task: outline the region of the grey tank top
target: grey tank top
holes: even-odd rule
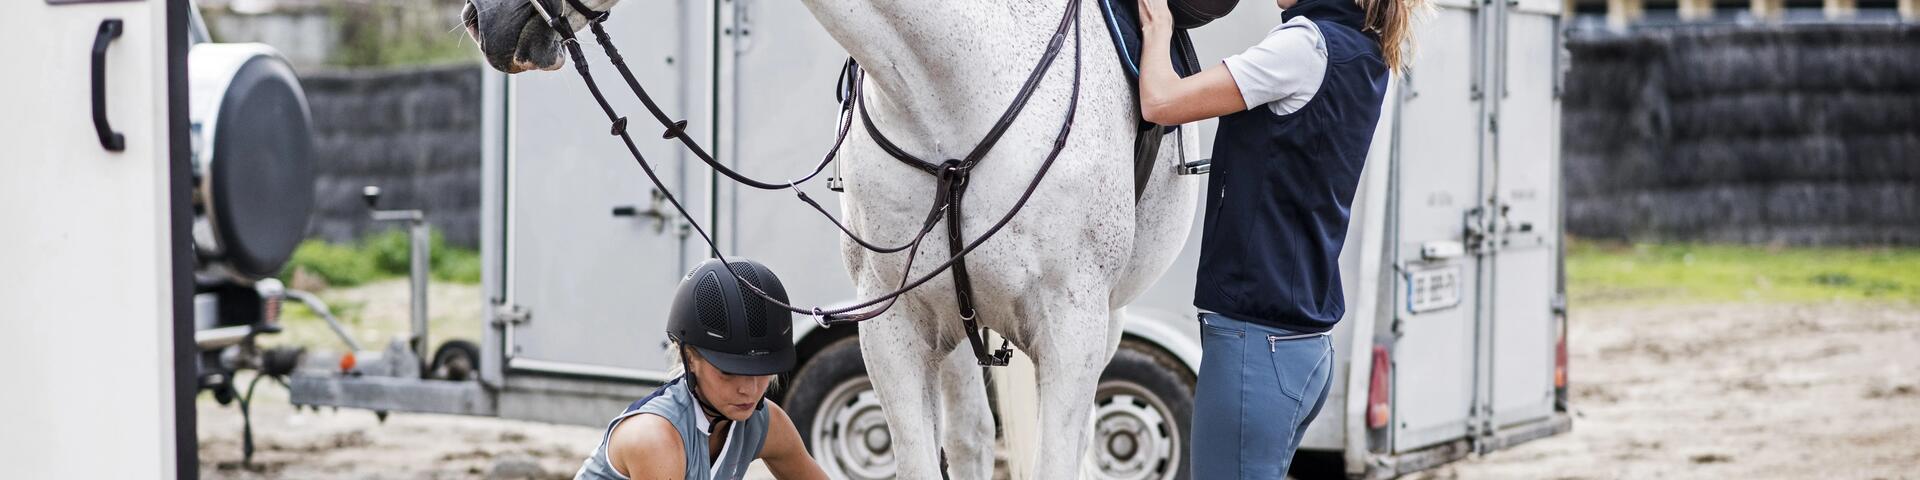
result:
[[[749,419],[743,422],[729,422],[731,430],[720,454],[716,460],[710,462],[707,450],[709,435],[699,427],[705,418],[683,380],[676,378],[642,399],[631,404],[625,411],[610,422],[601,441],[576,475],[576,480],[631,480],[612,467],[608,458],[608,441],[614,428],[623,421],[636,415],[651,414],[665,418],[671,423],[681,438],[686,469],[684,478],[688,480],[743,480],[751,462],[757,458],[764,444],[769,422],[769,414],[765,408],[765,399]]]

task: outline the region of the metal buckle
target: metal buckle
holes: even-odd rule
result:
[[[818,307],[813,307],[811,316],[815,322],[820,328],[825,329],[832,328],[826,322],[820,308]]]

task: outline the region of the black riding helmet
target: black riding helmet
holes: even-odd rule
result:
[[[691,270],[679,285],[670,310],[667,334],[684,347],[692,348],[717,369],[732,375],[771,375],[789,372],[796,363],[792,339],[792,313],[756,295],[747,285],[740,283],[719,259],[707,259]],[[735,257],[731,263],[733,273],[783,303],[788,302],[787,294],[779,279],[765,266],[757,262]]]

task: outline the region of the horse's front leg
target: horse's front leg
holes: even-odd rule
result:
[[[916,317],[898,308],[860,325],[860,341],[865,362],[874,388],[883,406],[890,432],[891,448],[897,467],[896,479],[939,479],[941,475],[936,431],[941,414],[938,401],[940,370],[946,352],[952,350],[953,342],[940,342],[926,319]]]
[[[941,369],[940,384],[942,411],[945,416],[941,432],[948,477],[957,480],[988,480],[994,475],[994,428],[982,369],[971,348],[960,346],[948,353]]]
[[[1043,455],[1036,463],[1035,479],[1080,479],[1084,451],[1090,436],[1090,416],[1098,380],[1111,355],[1107,332],[1110,314],[1103,302],[1083,302],[1084,305],[1048,305],[1045,317],[1045,328],[1035,328],[1027,350],[1034,360],[1039,400],[1040,451],[1019,453]]]

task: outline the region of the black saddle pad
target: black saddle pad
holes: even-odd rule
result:
[[[1142,32],[1137,11],[1138,5],[1137,0],[1098,0],[1108,27],[1108,31],[1115,44],[1119,59],[1127,71],[1130,83],[1137,87],[1141,58]],[[1172,38],[1170,56],[1175,72],[1182,77],[1193,75],[1201,70],[1192,42],[1185,28],[1176,28]],[[1141,129],[1145,130],[1158,126],[1141,120]],[[1165,129],[1168,133],[1174,129]]]

